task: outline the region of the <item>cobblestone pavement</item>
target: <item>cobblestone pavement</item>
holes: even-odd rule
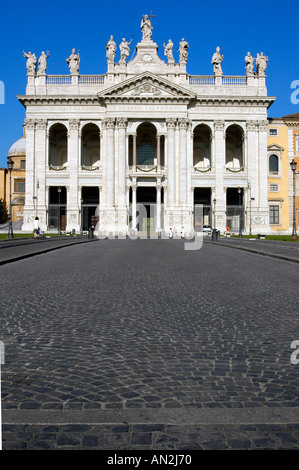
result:
[[[72,246],[0,267],[1,303],[0,338],[5,346],[5,362],[2,373],[3,449],[104,449],[127,450],[267,449],[299,449],[299,366],[291,363],[291,342],[299,339],[298,324],[298,266],[293,263],[206,243],[200,251],[186,251],[182,240],[103,240]]]

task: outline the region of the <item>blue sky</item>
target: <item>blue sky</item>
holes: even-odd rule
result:
[[[107,68],[106,64],[105,47],[112,33],[118,46],[124,36],[127,40],[133,38],[131,49],[132,54],[136,43],[141,40],[140,22],[143,14],[148,14],[152,11],[157,17],[153,19],[153,38],[159,47],[159,57],[164,60],[163,44],[171,38],[174,44],[174,57],[178,61],[177,49],[182,36],[189,42],[189,52],[187,70],[190,75],[212,75],[211,58],[218,44],[224,51],[223,71],[225,75],[245,75],[245,66],[244,57],[249,50],[253,56],[262,51],[269,56],[267,75],[268,94],[278,98],[269,110],[269,117],[278,117],[299,112],[299,104],[291,104],[291,83],[299,78],[299,0],[214,0],[208,1],[196,0],[163,2],[158,0],[102,1],[88,0],[84,2],[75,0],[54,0],[47,2],[33,0],[26,2],[17,1],[1,3],[0,54],[0,80],[5,84],[5,104],[0,104],[0,167],[6,167],[8,150],[15,140],[22,136],[25,110],[15,96],[25,94],[27,80],[26,73],[26,60],[23,56],[22,50],[34,52],[38,58],[42,50],[50,52],[47,74],[69,74],[66,59],[70,54],[72,48],[80,49],[80,74],[104,74]]]

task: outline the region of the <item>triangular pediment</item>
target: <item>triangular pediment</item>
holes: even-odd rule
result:
[[[196,94],[187,89],[159,76],[147,71],[101,91],[98,95],[100,100],[108,101],[137,100],[135,99],[144,100],[167,100],[176,101],[185,100],[189,101],[196,98]]]
[[[267,147],[268,151],[283,151],[284,149],[283,147],[277,144],[272,144]]]

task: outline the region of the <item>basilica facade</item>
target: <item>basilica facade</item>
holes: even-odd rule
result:
[[[276,98],[267,96],[266,75],[267,58],[262,53],[253,58],[249,52],[240,68],[246,71],[242,76],[224,76],[223,71],[223,57],[218,46],[211,56],[211,76],[192,76],[187,73],[188,53],[189,44],[183,38],[177,47],[179,58],[175,61],[171,39],[164,46],[163,60],[158,56],[158,46],[152,38],[153,28],[147,15],[142,18],[140,40],[133,51],[132,41],[124,39],[118,47],[112,35],[106,45],[107,69],[104,75],[80,75],[80,56],[74,48],[67,61],[68,75],[46,75],[48,54],[42,53],[38,62],[34,54],[24,52],[27,62],[27,94],[17,97],[26,109],[24,130],[26,137],[26,192],[23,223],[23,231],[32,231],[33,221],[37,213],[43,231],[58,229],[77,233],[87,230],[93,223],[97,236],[125,236],[132,233],[149,234],[167,233],[171,227],[190,236],[207,224],[223,233],[228,230],[257,233],[270,233],[268,198],[267,111]]]

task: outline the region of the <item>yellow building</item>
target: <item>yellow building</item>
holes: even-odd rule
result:
[[[11,193],[11,198],[12,220],[13,223],[20,221],[20,227],[16,227],[21,229],[21,224],[23,216],[23,212],[25,199],[25,178],[26,156],[26,139],[25,136],[15,142],[10,149],[8,155],[8,160],[12,161],[14,165],[10,175],[8,168],[0,168],[0,199],[2,199],[6,205],[8,214],[10,210],[10,191]]]
[[[278,234],[289,234],[290,230],[289,211],[289,175],[290,167],[288,157],[288,127],[282,118],[268,118],[268,197],[270,220],[271,231]]]
[[[295,214],[296,230],[298,233],[299,221],[299,113],[283,116],[283,119],[288,130],[288,152],[289,168],[290,166],[290,162],[294,159],[297,164],[295,175],[295,182],[293,172],[289,169],[289,188],[290,210],[290,231],[293,225],[293,218],[294,220],[293,209],[294,205],[293,200],[294,188],[295,190]]]

